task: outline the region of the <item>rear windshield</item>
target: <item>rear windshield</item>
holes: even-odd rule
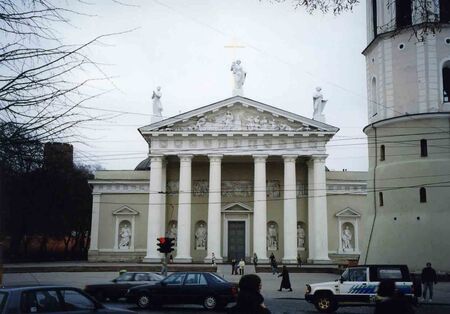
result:
[[[211,273],[210,272],[211,277],[215,282],[222,283],[226,283],[227,281],[219,276],[215,274]]]
[[[0,312],[3,312],[3,310],[5,306],[8,295],[8,293],[4,292],[0,292]]]

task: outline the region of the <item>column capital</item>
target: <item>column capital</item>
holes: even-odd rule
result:
[[[313,155],[311,156],[311,160],[314,162],[325,162],[325,161],[328,156],[329,155],[325,154],[323,155]]]
[[[152,162],[153,161],[163,161],[164,157],[164,155],[154,154],[149,154],[149,156]]]
[[[253,156],[255,162],[265,162],[268,157],[268,155],[252,155],[252,158]]]
[[[221,161],[222,157],[223,159],[223,154],[208,154],[208,157],[210,161],[211,162],[217,161],[215,162]]]
[[[193,159],[194,155],[190,154],[179,154],[178,156],[181,162],[182,161],[191,161]]]
[[[287,155],[282,155],[282,159],[283,158],[285,162],[295,162],[298,157],[298,155],[294,154],[285,154]]]

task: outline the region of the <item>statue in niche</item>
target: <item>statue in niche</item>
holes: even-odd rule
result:
[[[172,221],[169,225],[168,231],[167,234],[168,237],[171,238],[175,239],[174,244],[175,248],[177,245],[177,223],[176,221]]]
[[[120,230],[119,237],[119,249],[128,249],[130,248],[131,240],[131,230],[128,224],[124,224]]]
[[[230,71],[231,70],[233,73],[234,81],[235,85],[234,86],[233,95],[242,95],[242,90],[246,77],[246,73],[243,69],[241,65],[241,60],[237,60],[232,63]]]
[[[204,250],[206,249],[207,233],[206,227],[204,223],[200,223],[195,233],[195,239],[196,249],[199,250]]]
[[[268,250],[272,251],[276,251],[278,248],[278,244],[277,231],[276,227],[274,223],[270,223],[268,228],[267,235],[267,240]]]
[[[342,246],[344,250],[347,250],[352,249],[351,241],[352,239],[352,232],[350,229],[348,225],[347,225],[343,231],[342,234],[341,239],[342,237]]]
[[[297,247],[300,248],[304,248],[305,244],[305,231],[301,225],[302,224],[298,224],[297,227]]]
[[[152,118],[152,123],[155,122],[162,120],[162,115],[163,107],[162,109],[161,99],[162,95],[161,88],[159,85],[156,90],[157,91],[153,91],[152,98],[153,113]]]

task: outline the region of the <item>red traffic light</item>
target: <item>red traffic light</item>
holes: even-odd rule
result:
[[[157,239],[161,244],[164,244],[166,242],[166,238],[165,237],[161,237]]]

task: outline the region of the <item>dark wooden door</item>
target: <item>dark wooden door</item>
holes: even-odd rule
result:
[[[245,258],[245,221],[228,221],[228,259],[230,260],[234,258],[238,261],[242,258],[246,259]]]

